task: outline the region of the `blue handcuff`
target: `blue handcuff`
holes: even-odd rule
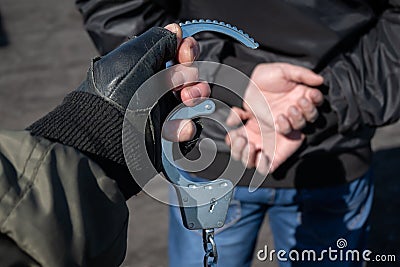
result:
[[[162,151],[162,162],[167,178],[172,184],[177,194],[179,204],[181,212],[183,223],[186,228],[191,230],[203,229],[203,244],[205,252],[204,261],[204,267],[215,267],[218,259],[218,255],[214,238],[214,228],[219,228],[223,226],[232,196],[234,187],[231,181],[226,179],[221,179],[205,182],[194,182],[185,178],[174,162],[173,149],[173,143],[165,139],[161,139]],[[259,44],[247,34],[233,26],[222,22],[207,20],[195,20],[183,22],[179,24],[183,32],[182,39],[204,31],[220,33],[231,37],[246,46],[252,49],[258,48]],[[177,109],[170,113],[166,120],[183,119],[191,119],[202,116],[206,116],[214,113],[216,105],[213,100],[206,100],[193,107],[184,106]]]

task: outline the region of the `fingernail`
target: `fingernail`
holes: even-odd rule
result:
[[[316,91],[313,91],[312,94],[313,99],[314,98],[318,98],[320,100],[324,99],[323,98],[320,92]]]
[[[182,138],[179,138],[180,141],[187,141],[192,140],[196,133],[196,128],[193,121],[189,120],[185,120],[181,122],[180,131]]]
[[[174,86],[176,87],[184,84],[185,82],[185,76],[183,72],[181,71],[177,71],[179,72],[176,72],[172,75],[171,80]]]
[[[194,45],[194,47],[192,47],[193,51],[193,59],[196,60],[199,56],[200,52],[199,47],[198,45]]]
[[[317,109],[314,108],[312,111],[312,115],[313,114],[311,119],[310,122],[313,123],[317,120],[318,116],[318,112]]]
[[[172,32],[173,33],[177,34],[179,29],[178,30],[178,26],[175,24],[170,24],[165,27],[165,28]]]
[[[299,115],[299,113],[297,109],[293,107],[290,107],[290,108],[289,112],[293,115]]]
[[[308,101],[304,98],[303,97],[300,101],[300,105],[303,107],[307,107],[308,105]]]
[[[276,132],[280,132],[281,130],[279,126],[279,124],[275,124],[275,130]]]
[[[285,122],[285,117],[283,115],[279,115],[278,118],[279,121],[284,122]]]
[[[273,173],[275,170],[274,166],[271,166],[269,171],[271,172],[269,173]]]
[[[194,87],[190,88],[189,92],[190,96],[193,99],[202,97],[201,96],[201,92],[199,88],[197,87]]]
[[[192,60],[194,60],[194,47],[191,45],[190,44],[189,51],[189,58]]]

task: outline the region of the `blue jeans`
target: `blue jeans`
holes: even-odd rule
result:
[[[250,194],[245,186],[235,188],[234,196],[229,209],[225,224],[222,228],[216,230],[216,240],[219,256],[218,267],[250,267],[253,257],[258,253],[254,251],[259,231],[266,213],[268,212],[270,225],[274,238],[275,251],[285,250],[287,261],[278,261],[276,253],[273,257],[273,261],[277,261],[281,267],[296,266],[362,266],[362,261],[333,261],[325,254],[322,261],[314,261],[306,257],[305,261],[297,260],[291,261],[288,255],[290,251],[295,250],[300,252],[306,250],[315,250],[318,259],[322,251],[329,248],[338,250],[337,241],[342,238],[347,242],[347,246],[342,249],[360,250],[360,256],[365,248],[368,229],[367,221],[371,208],[373,196],[373,186],[371,170],[362,177],[350,183],[338,186],[315,189],[281,189],[261,188]],[[170,267],[197,267],[202,266],[203,253],[201,231],[190,231],[183,226],[179,208],[171,206],[170,211],[169,246],[169,259]],[[271,254],[272,244],[264,244],[270,248],[267,254]],[[265,256],[265,250],[259,256]],[[292,254],[294,258],[296,254]]]

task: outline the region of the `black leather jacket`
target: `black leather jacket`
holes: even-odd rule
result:
[[[125,40],[129,36],[136,35],[153,26],[161,26],[171,22],[192,19],[215,19],[228,22],[245,30],[261,44],[260,49],[253,51],[246,49],[229,39],[217,35],[206,33],[197,36],[202,48],[201,59],[220,62],[233,66],[249,75],[257,64],[263,62],[287,62],[307,67],[322,74],[325,79],[324,91],[328,105],[321,109],[322,116],[317,123],[308,128],[313,137],[297,153],[277,170],[263,185],[267,187],[315,187],[331,185],[353,180],[361,176],[369,167],[371,154],[370,143],[375,127],[395,122],[400,115],[400,1],[335,0],[319,1],[279,0],[250,0],[246,1],[210,0],[173,0],[122,0],[118,1],[96,0],[77,0],[77,5],[83,15],[86,28],[100,52],[106,53]],[[223,162],[229,157],[228,148],[221,150],[217,158],[219,164],[214,164],[198,175],[211,178],[216,177],[224,168]],[[238,104],[236,99],[228,98],[219,90],[213,90],[214,96],[230,104]],[[215,138],[222,137],[224,133],[214,129],[212,133],[207,133]],[[241,184],[248,184],[250,170],[242,179]]]

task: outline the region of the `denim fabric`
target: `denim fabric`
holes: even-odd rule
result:
[[[270,224],[274,239],[274,249],[272,244],[266,244],[269,248],[269,254],[272,249],[283,250],[288,253],[292,250],[302,251],[308,249],[313,249],[318,253],[327,248],[338,249],[336,241],[343,237],[347,242],[347,249],[357,249],[361,252],[365,249],[368,230],[368,225],[367,221],[371,208],[373,196],[373,183],[370,171],[362,177],[348,184],[333,187],[314,189],[281,189],[261,188],[250,194],[245,186],[235,188],[234,197],[230,206],[224,227],[216,230],[216,240],[219,256],[218,267],[249,267],[256,252],[254,251],[258,234],[264,218],[268,211]],[[201,231],[190,231],[183,227],[179,209],[171,206],[170,211],[169,249],[169,259],[170,267],[195,267],[202,266],[203,253]],[[324,262],[318,261],[278,261],[280,267],[299,266],[362,266],[362,262],[331,261],[325,254]],[[171,197],[176,198],[173,191]],[[277,261],[276,254],[273,260]],[[262,236],[258,237],[263,240]]]

